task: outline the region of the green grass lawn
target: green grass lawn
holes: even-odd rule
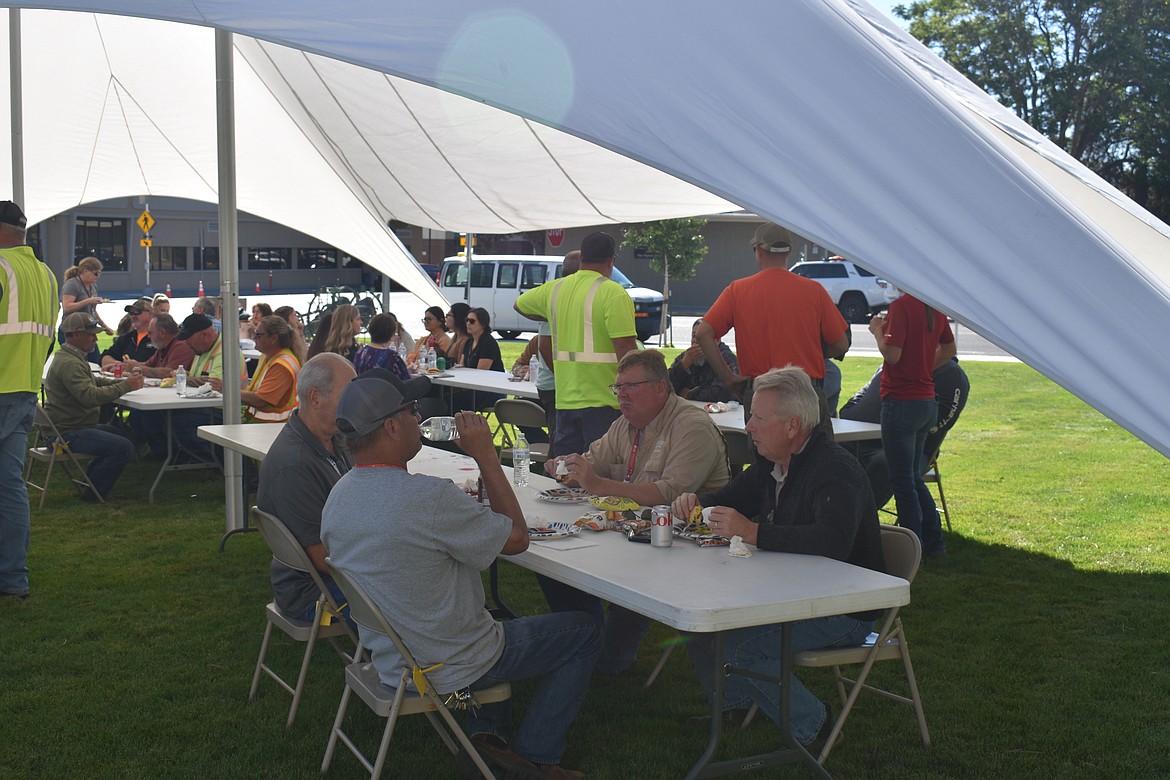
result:
[[[1170,691],[1166,646],[1170,592],[1170,462],[1025,365],[967,362],[972,397],[940,460],[954,526],[947,559],[928,562],[903,613],[934,746],[922,747],[911,711],[887,701],[863,697],[827,767],[837,776],[1085,778],[1170,776],[1163,716]],[[221,554],[215,550],[224,526],[222,479],[197,472],[166,476],[154,507],[145,501],[156,463],[135,461],[114,490],[121,499],[109,507],[84,504],[58,482],[44,511],[33,510],[32,599],[0,601],[0,778],[316,777],[341,690],[341,667],[327,645],[319,646],[298,720],[289,731],[283,726],[290,698],[266,680],[254,704],[244,704],[264,624],[269,554],[258,534],[234,537]],[[597,678],[571,737],[567,765],[586,769],[594,778],[681,777],[697,756],[706,735],[681,721],[706,707],[684,653],[675,653],[658,683],[647,692],[640,686],[671,631],[657,627],[632,671],[618,678]],[[400,723],[390,754],[389,778],[451,777],[454,765],[425,721],[409,717]],[[509,601],[523,612],[541,611],[544,605],[530,574],[506,563],[501,568]],[[775,729],[763,722],[731,737],[728,752],[769,748]],[[851,358],[843,364],[846,394],[866,381],[877,361]],[[357,703],[350,717],[371,747],[382,727]],[[292,673],[300,649],[277,636],[270,658]],[[331,776],[362,777],[355,760],[339,750]],[[802,677],[826,698],[834,695],[826,674],[808,671]],[[900,666],[889,663],[875,670],[876,680],[896,685]],[[532,687],[523,682],[515,687],[521,708]],[[805,777],[800,769],[786,768],[766,776]],[[504,356],[509,365],[520,346],[508,344]]]

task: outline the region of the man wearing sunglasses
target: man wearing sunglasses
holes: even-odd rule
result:
[[[616,380],[610,389],[618,399],[621,416],[584,454],[572,454],[547,460],[544,468],[553,477],[562,461],[569,473],[569,484],[579,486],[595,494],[628,497],[643,506],[669,504],[684,493],[704,493],[724,487],[731,479],[724,439],[706,412],[676,396],[670,383],[664,357],[656,349],[628,352],[619,364]],[[600,598],[539,575],[538,579],[551,611],[587,611],[605,626],[605,645],[597,664],[600,672],[619,674],[634,663],[639,645],[651,622],[646,617],[611,604],[607,619]]]
[[[101,354],[101,366],[107,369],[112,368],[113,364],[123,362],[127,357],[139,363],[146,363],[156,352],[149,336],[150,325],[154,315],[152,298],[141,297],[124,308],[130,318],[131,329],[115,339],[113,343]]]
[[[322,515],[322,537],[334,566],[361,584],[416,658],[427,660],[429,680],[441,694],[496,685],[505,681],[540,678],[521,726],[509,743],[512,700],[472,708],[465,725],[480,753],[504,775],[515,777],[581,777],[560,767],[566,735],[584,699],[600,645],[598,629],[590,615],[567,612],[496,621],[486,609],[481,573],[501,554],[518,554],[528,548],[528,529],[516,496],[498,461],[491,431],[484,417],[467,411],[455,415],[459,447],[476,461],[492,505],[479,504],[448,479],[409,473],[409,463],[422,447],[416,403],[431,389],[428,377],[404,381],[380,367],[361,374],[344,389],[337,407],[337,426],[346,436],[356,466],[333,487]],[[403,660],[388,637],[361,627],[361,637],[383,682],[397,685]]]

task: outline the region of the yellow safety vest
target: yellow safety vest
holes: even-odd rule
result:
[[[271,357],[263,356],[246,390],[253,392],[261,386],[264,376],[274,363],[280,363],[286,366],[292,374],[294,380],[288,396],[278,407],[263,411],[251,406],[246,407],[245,412],[246,421],[269,422],[282,422],[287,421],[298,404],[296,389],[296,378],[299,372],[300,365],[293,353],[286,349]]]
[[[44,364],[54,337],[54,328],[59,312],[58,287],[56,279],[51,270],[37,259],[29,246],[19,246],[0,249],[0,385],[0,393],[39,392]]]

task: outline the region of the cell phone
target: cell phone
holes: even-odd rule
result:
[[[628,541],[632,542],[645,543],[649,544],[651,541],[649,529],[641,532],[631,533],[627,536]]]

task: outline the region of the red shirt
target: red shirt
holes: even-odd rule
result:
[[[905,293],[890,305],[886,318],[887,325],[883,337],[885,343],[903,349],[897,364],[884,363],[880,386],[881,399],[910,400],[935,399],[935,390],[932,376],[937,345],[954,342],[954,337],[946,317],[941,312],[933,311],[934,323],[933,330],[927,330],[927,304]]]

